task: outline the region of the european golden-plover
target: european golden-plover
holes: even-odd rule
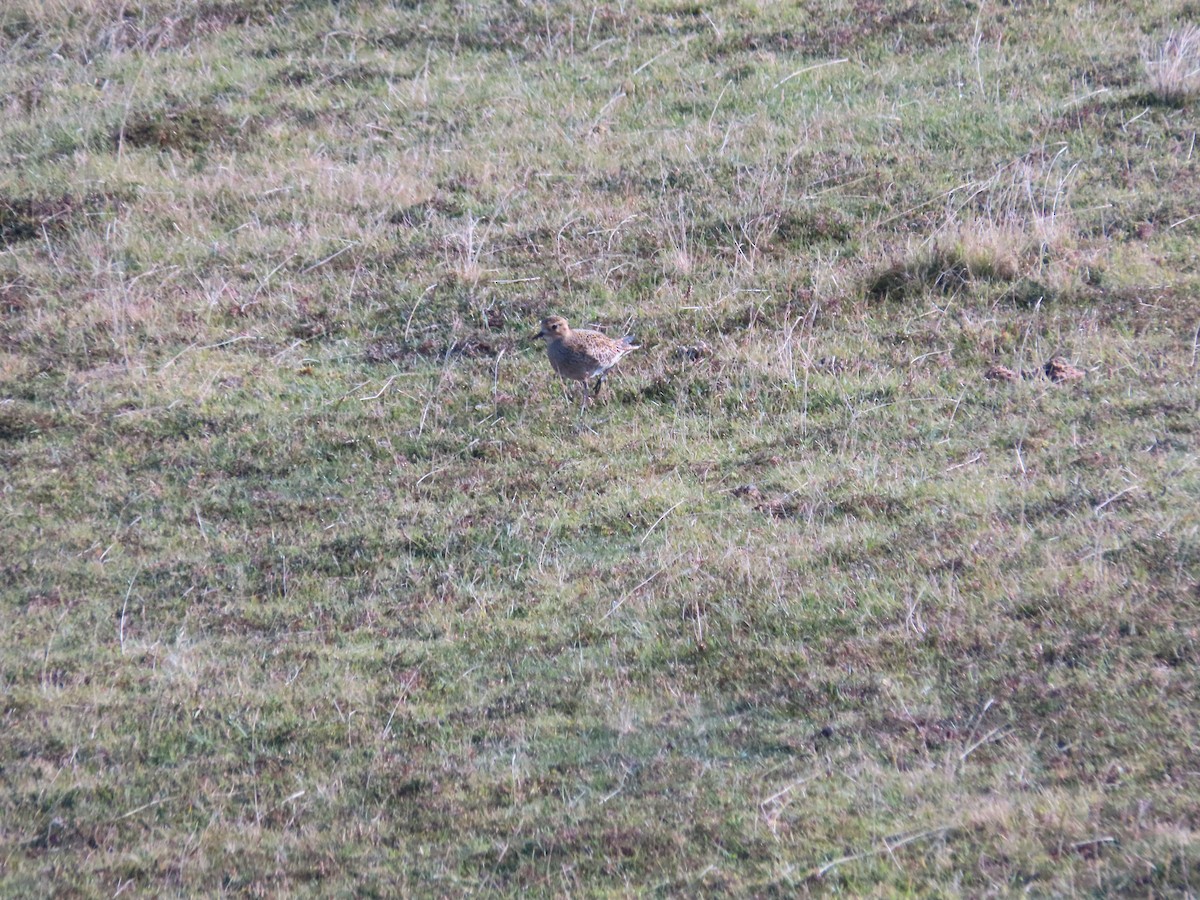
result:
[[[567,321],[559,316],[550,316],[543,319],[540,330],[534,337],[546,339],[548,356],[553,369],[561,377],[583,383],[585,405],[588,394],[588,378],[597,377],[593,395],[598,396],[607,372],[625,355],[639,346],[633,343],[633,337],[629,335],[617,341],[597,331],[581,329],[571,329]]]

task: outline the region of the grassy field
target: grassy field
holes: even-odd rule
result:
[[[9,0],[0,13],[0,895],[373,895],[1194,895],[1200,891],[1200,151],[1200,8],[1194,3],[877,2],[378,2]],[[530,336],[547,313],[641,341],[583,415]]]

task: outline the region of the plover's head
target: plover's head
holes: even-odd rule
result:
[[[567,336],[570,332],[570,328],[566,320],[559,316],[550,316],[543,319],[541,323],[541,329],[534,337],[550,340]]]

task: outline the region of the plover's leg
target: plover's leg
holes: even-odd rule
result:
[[[580,407],[579,416],[575,428],[576,433],[582,433],[585,429],[590,432],[595,433],[591,427],[587,425],[585,411],[588,398],[588,383],[585,378],[581,383],[583,394],[583,399]]]

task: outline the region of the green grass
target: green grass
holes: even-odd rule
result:
[[[1189,63],[1197,12],[1191,4],[994,6],[952,2],[435,4],[222,0],[201,4],[29,0],[0,10],[0,781],[0,895],[594,895],[1193,894],[1199,887],[1200,437],[1197,106]],[[582,419],[530,335],[549,312],[641,340]],[[1082,380],[1055,382],[1035,374],[1054,356],[1078,366]],[[1027,377],[989,380],[994,365]]]

